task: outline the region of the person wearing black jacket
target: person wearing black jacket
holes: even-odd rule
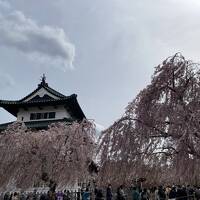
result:
[[[176,188],[174,187],[172,187],[171,191],[169,193],[169,199],[175,199],[176,197]]]
[[[111,184],[109,184],[106,190],[106,200],[112,200],[113,195],[112,192]]]
[[[178,186],[176,197],[178,200],[187,200],[187,192],[185,187]]]
[[[158,194],[159,200],[165,200],[166,198],[165,190],[164,190],[162,186],[161,185],[158,189]]]

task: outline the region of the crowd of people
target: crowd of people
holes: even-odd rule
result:
[[[11,193],[13,192],[8,192],[4,193],[3,198],[2,200],[76,200],[81,200],[81,192],[71,192],[68,190],[61,191],[55,192],[51,191],[45,192],[38,192],[35,190],[32,192],[17,192]]]
[[[30,193],[20,192],[16,192],[12,193],[8,192],[4,193],[1,199],[4,200],[94,200],[150,200],[200,200],[200,187],[194,187],[189,185],[187,186],[179,186],[181,185],[163,187],[163,186],[147,188],[138,187],[134,187],[128,188],[121,185],[115,191],[112,187],[110,183],[106,189],[95,188],[92,193],[88,187],[83,190],[79,190],[78,192],[71,192],[67,190],[55,192],[49,191],[46,193],[40,193],[36,191]]]
[[[136,187],[132,187],[131,192],[129,192],[129,199],[132,200],[178,200],[200,200],[200,189],[199,187],[195,187],[188,185],[187,187],[178,185],[177,186],[173,185],[175,186],[171,186],[163,187],[163,186],[147,188]],[[117,190],[116,200],[126,200],[127,196],[124,189],[123,190],[123,186],[120,186]]]

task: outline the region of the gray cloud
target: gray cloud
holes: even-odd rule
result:
[[[1,10],[5,9],[8,10],[6,9],[11,9],[11,8],[10,4],[6,1],[0,1],[0,8]]]
[[[15,83],[12,77],[8,74],[4,73],[0,73],[0,88],[1,90],[5,89],[9,87],[13,87]]]
[[[60,67],[61,65],[64,70],[68,67],[72,67],[73,62],[75,54],[75,49],[73,44],[69,42],[63,29],[55,27],[44,25],[38,25],[34,20],[27,17],[20,11],[14,10],[8,6],[10,5],[0,0],[0,45],[5,46],[9,48],[14,48],[23,53],[31,58],[38,60],[42,62],[47,61],[51,64],[55,64],[59,63]]]

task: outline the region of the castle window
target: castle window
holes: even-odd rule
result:
[[[41,113],[37,113],[37,115],[36,119],[41,119]]]
[[[55,118],[55,112],[51,112],[50,111],[49,116],[50,119]]]
[[[57,113],[53,112],[47,112],[45,113],[31,113],[30,116],[30,120],[34,120],[47,119],[54,119],[55,118],[55,114]]]
[[[36,118],[36,113],[31,113],[30,118],[30,120],[35,120]]]
[[[48,117],[48,113],[44,113],[44,119],[47,119]]]

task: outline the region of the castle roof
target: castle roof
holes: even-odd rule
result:
[[[50,87],[49,86],[47,82],[46,84],[46,78],[47,77],[43,76],[41,82],[35,90],[23,98],[19,100],[0,100],[0,106],[16,117],[18,112],[20,108],[29,109],[27,108],[32,107],[39,106],[37,107],[48,106],[53,106],[64,105],[67,110],[74,118],[78,120],[82,120],[85,116],[77,100],[77,95],[75,94],[69,95],[71,96],[66,96],[62,94]],[[39,95],[41,91],[43,91],[43,95]]]

